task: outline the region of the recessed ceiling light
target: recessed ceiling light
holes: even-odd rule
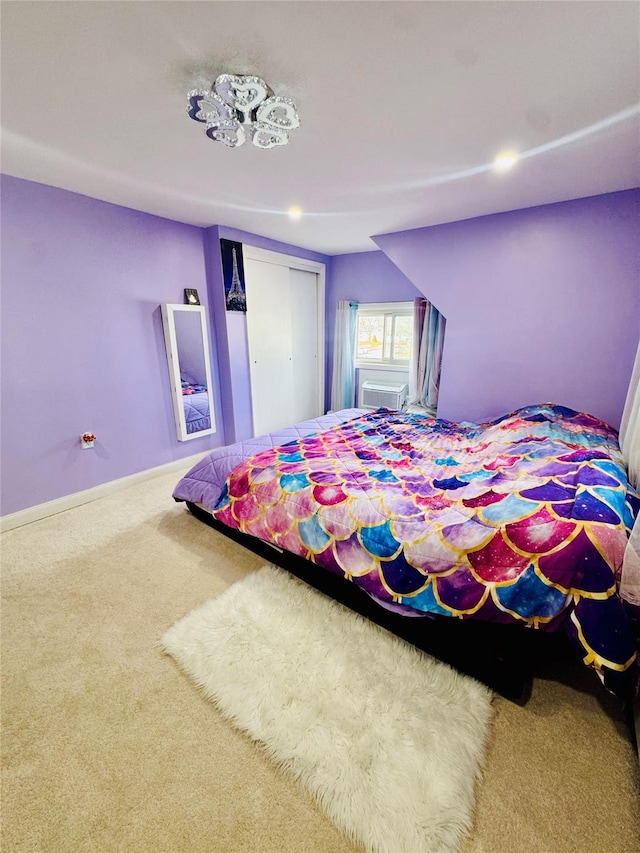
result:
[[[302,215],[302,210],[298,207],[291,207],[288,211],[288,215],[290,219],[295,220],[299,220]]]
[[[499,154],[494,161],[494,168],[499,171],[505,171],[509,169],[518,162],[518,154],[514,152],[509,151]]]

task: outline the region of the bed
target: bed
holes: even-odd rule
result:
[[[211,423],[210,419],[209,400],[208,391],[206,386],[182,380],[182,398],[184,410],[186,430],[188,434],[201,431],[206,429],[210,429]]]
[[[486,423],[457,423],[405,412],[345,410],[279,432],[217,450],[197,464],[177,485],[173,498],[210,513],[217,528],[271,546],[311,567],[309,571],[331,575],[363,591],[376,609],[413,628],[434,619],[443,622],[537,629],[536,633],[565,635],[611,691],[628,696],[637,680],[635,641],[619,589],[623,554],[640,499],[628,482],[615,431],[596,417],[560,406],[547,404],[525,407]]]

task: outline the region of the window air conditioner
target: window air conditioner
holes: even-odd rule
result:
[[[402,406],[406,403],[408,392],[408,385],[405,383],[387,383],[368,380],[362,383],[360,393],[360,406],[375,408],[384,407],[396,410],[401,410]]]

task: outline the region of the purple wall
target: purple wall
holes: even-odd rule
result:
[[[639,253],[640,249],[640,190],[631,190],[376,237],[375,241],[399,269],[447,316],[438,416],[454,420],[480,420],[527,404],[554,402],[590,412],[618,428],[640,331]]]
[[[421,291],[448,317],[439,415],[454,419],[475,419],[501,413],[522,404],[551,400],[584,409],[618,426],[638,338],[640,311],[638,191],[629,191],[379,237],[380,251],[331,258],[224,226],[203,230],[28,181],[2,175],[2,494],[1,514],[7,514],[251,435],[251,408],[245,316],[225,311],[219,245],[221,237],[327,264],[327,387],[330,383],[335,305],[340,298],[366,302],[410,300]],[[164,302],[183,303],[183,288],[196,287],[210,314],[213,386],[218,433],[183,443],[176,439],[159,305]],[[94,450],[81,450],[79,436],[86,429],[99,436]]]
[[[205,306],[207,298],[202,230],[36,183],[2,175],[2,515],[13,512],[215,447],[223,441],[221,433],[181,443],[176,438],[159,305],[164,302],[183,303],[183,287],[196,287]],[[91,429],[98,437],[94,450],[81,450],[78,435]],[[215,410],[220,411],[219,387],[214,387]],[[215,358],[211,369],[217,377]]]
[[[2,488],[0,514],[4,515],[194,454],[253,434],[245,315],[225,311],[218,239],[228,238],[270,250],[328,263],[327,256],[227,227],[200,229],[43,185],[2,175],[2,448]],[[218,429],[215,435],[183,442],[177,440],[170,391],[160,309],[161,302],[183,303],[183,288],[196,288],[209,314],[214,404]],[[89,429],[99,437],[93,450],[81,450],[79,434]]]
[[[327,289],[326,304],[326,386],[325,402],[328,409],[330,402],[331,379],[332,373],[335,314],[337,303],[341,300],[352,300],[364,303],[398,301],[410,301],[420,294],[415,285],[380,251],[335,256],[331,259],[330,274],[330,283]]]

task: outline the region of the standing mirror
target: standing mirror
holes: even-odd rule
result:
[[[215,432],[208,336],[204,306],[162,304],[162,315],[169,372],[178,440],[185,441]]]

